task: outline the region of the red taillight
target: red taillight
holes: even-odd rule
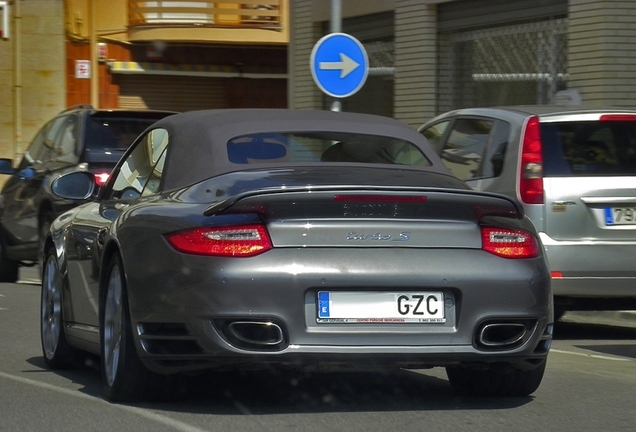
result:
[[[521,201],[528,204],[542,204],[544,201],[543,184],[542,155],[540,129],[538,117],[530,117],[526,124],[522,142],[521,163],[519,178],[519,193]]]
[[[166,235],[167,241],[177,250],[184,253],[200,255],[235,257],[246,257],[253,256],[271,249],[272,245],[267,231],[262,224],[250,224],[225,227],[202,227],[176,232]]]
[[[609,114],[607,115],[603,115],[600,117],[600,121],[625,121],[632,122],[636,121],[636,115],[630,114]]]
[[[562,272],[558,271],[552,271],[551,274],[552,279],[562,279],[563,277],[563,276]]]
[[[340,202],[368,202],[373,203],[377,202],[388,203],[412,203],[425,202],[428,198],[425,196],[411,196],[389,195],[335,195],[333,200]]]
[[[97,186],[103,186],[107,181],[110,175],[111,174],[107,172],[104,172],[100,173],[96,173],[94,174],[95,182]]]
[[[482,249],[496,255],[507,258],[530,258],[538,256],[539,252],[538,242],[533,235],[525,231],[505,228],[481,227],[482,241]]]

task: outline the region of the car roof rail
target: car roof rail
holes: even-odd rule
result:
[[[78,104],[69,107],[61,111],[61,112],[65,112],[74,110],[83,109],[94,109],[92,105],[90,104]]]

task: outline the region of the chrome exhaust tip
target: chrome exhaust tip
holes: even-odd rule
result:
[[[493,348],[508,348],[522,343],[528,331],[527,327],[522,323],[512,323],[501,322],[497,323],[492,323],[483,325],[478,332],[477,339],[478,343],[486,347]]]
[[[234,321],[228,324],[226,332],[232,339],[236,339],[242,343],[255,348],[260,347],[274,347],[284,343],[284,333],[281,327],[277,324],[270,321],[258,322],[260,321]]]

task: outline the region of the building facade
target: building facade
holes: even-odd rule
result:
[[[100,108],[124,108],[185,110],[230,107],[287,107],[301,109],[329,109],[332,102],[314,83],[308,63],[313,45],[332,29],[331,12],[332,0],[254,0],[218,2],[199,0],[9,0],[0,2],[0,10],[9,10],[9,23],[0,38],[0,156],[18,158],[40,125],[65,107],[88,103]],[[341,101],[343,110],[389,115],[416,127],[438,113],[460,107],[509,104],[578,103],[636,108],[636,55],[636,3],[632,0],[364,0],[340,0],[342,15],[341,30],[361,40],[369,57],[369,77],[359,92]]]
[[[4,114],[0,120],[0,155],[18,159],[40,126],[64,108],[80,104],[89,104],[97,108],[155,109],[181,111],[211,108],[262,107],[287,107],[287,48],[289,41],[289,0],[250,0],[219,2],[200,0],[11,0],[0,3],[0,9],[9,10],[10,23],[0,42],[0,111]]]
[[[345,109],[391,115],[416,127],[436,114],[456,108],[516,104],[578,103],[636,108],[636,57],[633,53],[636,39],[636,2],[629,0],[406,0],[356,2],[351,0],[342,0],[342,30],[358,38],[369,51],[370,67],[385,67],[382,86],[369,80],[351,101],[342,101]],[[312,45],[328,31],[330,1],[294,0],[292,4],[292,38],[290,44],[290,108],[329,108],[329,101],[313,83],[308,67]],[[388,48],[379,59],[373,57],[378,39]]]

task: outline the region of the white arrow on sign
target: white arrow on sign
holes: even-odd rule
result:
[[[326,70],[340,70],[340,78],[344,78],[360,66],[360,64],[345,54],[340,52],[340,62],[319,62],[319,69]]]

